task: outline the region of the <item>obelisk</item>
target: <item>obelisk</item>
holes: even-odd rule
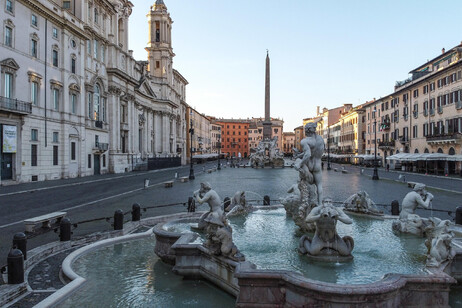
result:
[[[265,118],[263,122],[263,140],[270,140],[272,137],[272,126],[270,114],[270,62],[268,50],[267,51],[266,64],[265,85]]]

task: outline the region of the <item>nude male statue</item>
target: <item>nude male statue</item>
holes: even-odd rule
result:
[[[211,185],[207,182],[203,182],[200,189],[194,192],[194,196],[197,201],[200,204],[207,202],[210,208],[209,212],[205,213],[200,219],[199,228],[205,228],[207,221],[218,225],[224,226],[223,220],[225,219],[223,206],[221,200],[219,196],[215,191],[211,189]]]
[[[317,123],[307,123],[305,126],[305,133],[306,137],[300,142],[303,153],[302,151],[299,155],[300,159],[295,162],[295,168],[300,171],[301,176],[303,175],[308,182],[317,186],[318,204],[322,205],[322,173],[321,160],[324,150],[324,141],[322,137],[316,134]]]
[[[414,187],[413,191],[409,192],[403,200],[402,205],[402,209],[400,213],[400,219],[408,219],[409,214],[413,214],[418,206],[425,208],[429,208],[431,202],[433,198],[432,194],[427,192],[425,184],[417,183]]]

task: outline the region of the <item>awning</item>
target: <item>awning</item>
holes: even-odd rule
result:
[[[389,156],[386,158],[387,160],[410,161],[439,161],[437,160],[446,161],[462,161],[462,155],[451,155],[440,153],[400,153],[393,155]]]

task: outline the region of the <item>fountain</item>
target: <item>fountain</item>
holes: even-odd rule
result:
[[[155,253],[163,262],[173,265],[172,272],[186,278],[200,278],[210,282],[235,297],[237,307],[258,306],[349,306],[360,307],[377,306],[386,307],[409,306],[447,307],[449,287],[457,282],[450,275],[462,277],[460,267],[462,248],[455,238],[453,227],[448,222],[433,218],[429,219],[433,227],[425,230],[426,239],[415,234],[397,233],[393,226],[412,215],[412,203],[403,202],[403,207],[408,211],[408,217],[399,220],[379,212],[366,192],[360,192],[346,199],[344,209],[334,206],[332,200],[323,196],[320,162],[321,149],[324,145],[321,138],[315,134],[315,125],[311,124],[306,127],[307,137],[302,141],[303,151],[297,158],[296,166],[299,173],[297,183],[290,188],[292,194],[282,200],[284,205],[260,206],[249,204],[244,191],[237,191],[234,197],[227,216],[218,193],[206,182],[201,183],[200,189],[192,194],[199,204],[207,203],[210,209],[204,213],[175,214],[157,220],[153,232],[155,236]],[[64,266],[63,270],[65,277],[73,277]],[[69,263],[82,253],[77,250]],[[346,213],[367,214],[350,217]]]

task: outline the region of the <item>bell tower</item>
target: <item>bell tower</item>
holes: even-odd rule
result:
[[[168,12],[163,0],[156,0],[154,5],[152,5],[148,14],[147,15],[149,27],[149,38],[148,45],[145,49],[148,53],[148,70],[152,76],[160,78],[165,78],[170,81],[173,73],[172,68],[172,60],[175,55],[173,52],[171,41],[171,31],[173,22]]]

